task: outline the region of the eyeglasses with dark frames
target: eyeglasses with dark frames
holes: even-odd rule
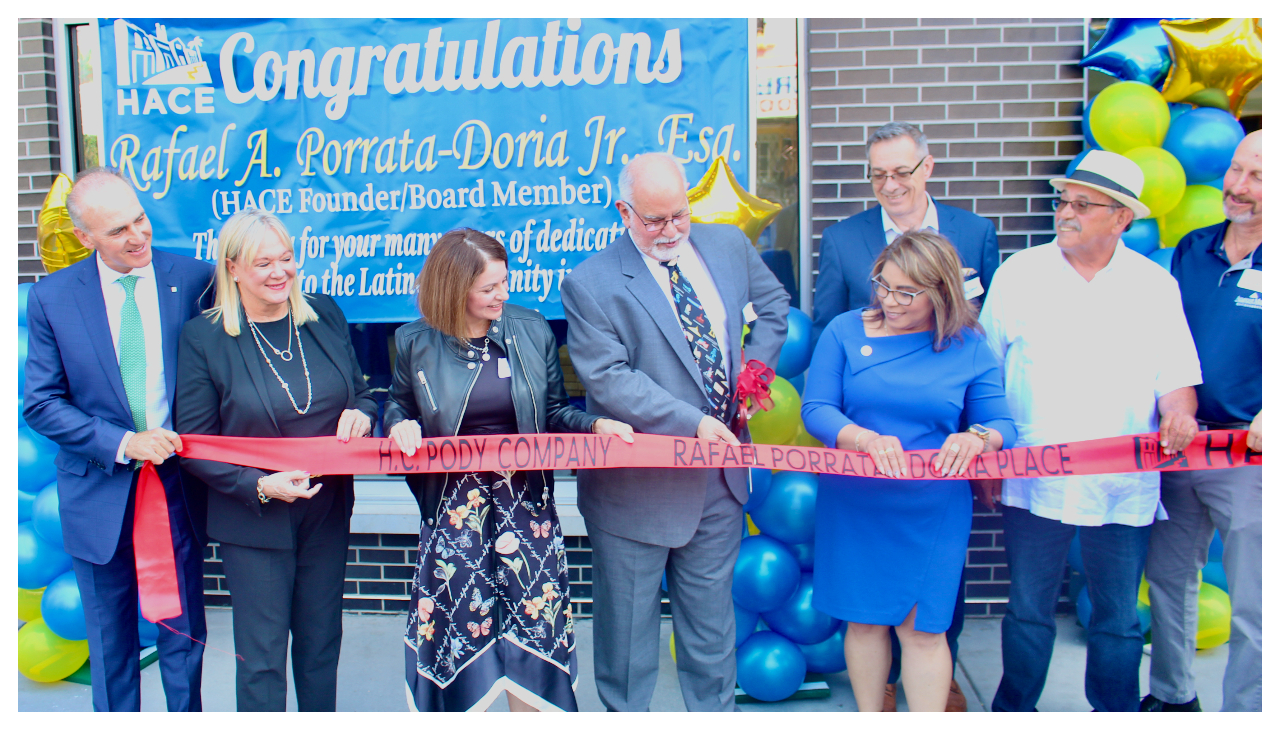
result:
[[[1094,203],[1083,199],[1069,200],[1062,198],[1055,198],[1052,202],[1052,207],[1055,212],[1064,205],[1070,205],[1078,215],[1083,215],[1088,213],[1091,207],[1119,209],[1126,207],[1119,204],[1114,204]]]
[[[892,294],[896,302],[902,306],[910,306],[916,297],[925,292],[910,292],[892,289],[882,282],[879,277],[874,277],[872,280],[874,292],[878,298],[883,300]]]
[[[672,217],[655,221],[644,217],[627,200],[621,200],[641,221],[646,231],[651,233],[660,231],[664,229],[669,222],[677,227],[688,221],[691,215],[691,211],[687,208],[682,212]]]
[[[890,176],[899,183],[905,183],[910,179],[928,157],[926,154],[909,172],[898,171],[891,173],[870,173],[868,177],[876,187],[882,186]]]

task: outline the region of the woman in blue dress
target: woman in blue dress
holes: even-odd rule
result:
[[[1013,442],[1017,434],[1005,400],[1001,373],[977,326],[977,312],[964,296],[960,262],[954,247],[944,237],[928,232],[908,232],[886,247],[872,267],[872,306],[835,317],[818,341],[809,370],[802,412],[806,429],[829,447],[869,453],[879,470],[893,479],[819,476],[814,574],[814,608],[849,623],[844,647],[852,686],[860,711],[880,711],[891,660],[889,627],[894,627],[902,646],[902,681],[912,710],[945,710],[953,666],[944,633],[949,627],[962,574],[972,518],[972,494],[966,480],[912,479],[903,451],[940,448],[939,457],[928,465],[938,477],[965,471],[975,456]]]

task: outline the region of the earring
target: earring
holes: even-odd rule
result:
[[[236,282],[238,282],[239,281],[238,277],[233,277],[233,281]]]

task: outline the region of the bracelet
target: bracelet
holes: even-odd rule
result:
[[[263,481],[266,477],[266,474],[257,480],[257,494],[259,499],[262,504],[265,504],[271,501],[271,498],[266,496],[264,493]]]
[[[854,451],[863,451],[860,447],[860,440],[865,434],[870,433],[877,433],[869,429],[865,429],[855,437],[854,444]]]

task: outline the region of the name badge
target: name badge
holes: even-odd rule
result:
[[[511,371],[509,362],[507,358],[501,357],[497,359],[498,373],[498,377],[502,379],[511,377]]]
[[[973,299],[983,294],[984,290],[980,278],[976,277],[969,279],[964,282],[964,292],[966,299]]]
[[[1238,287],[1256,292],[1262,292],[1262,278],[1260,270],[1250,268],[1242,271],[1238,284]]]

